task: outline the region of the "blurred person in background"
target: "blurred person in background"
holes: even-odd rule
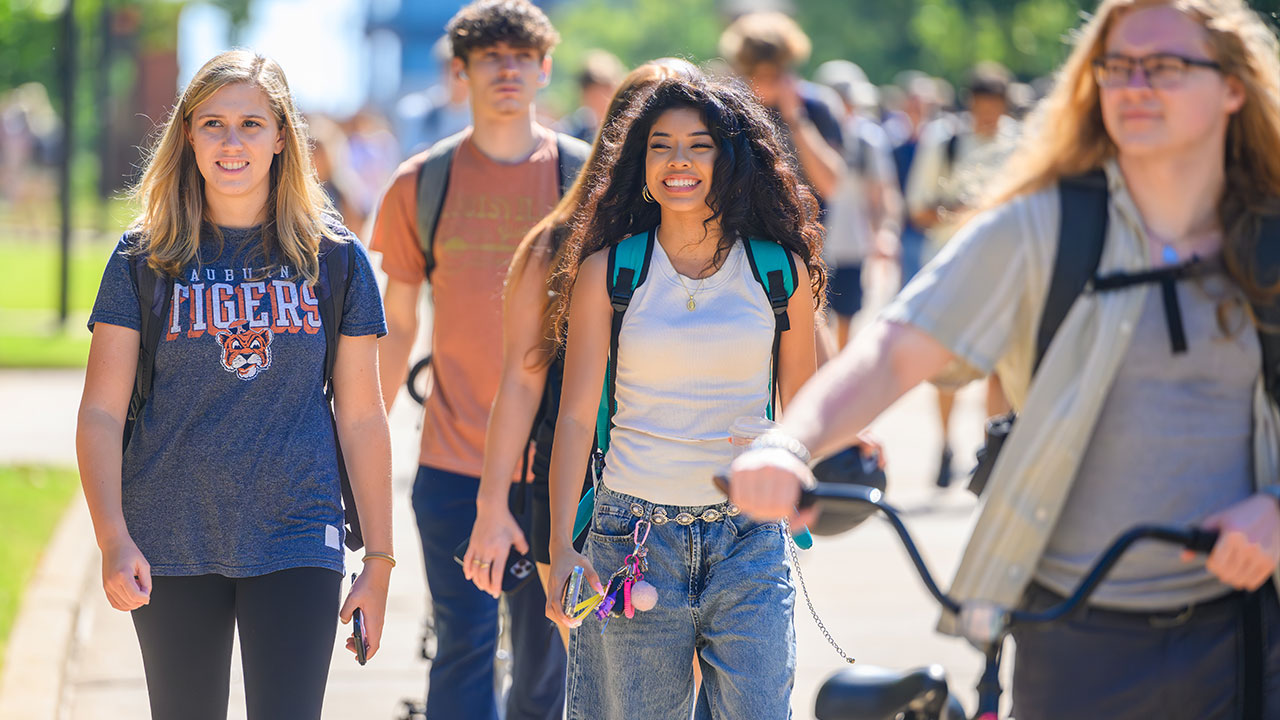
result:
[[[582,69],[577,77],[581,100],[579,107],[554,126],[556,130],[588,143],[593,142],[618,86],[627,72],[625,67],[617,57],[604,50],[592,49],[585,56]]]
[[[905,197],[907,183],[917,152],[922,132],[937,115],[941,107],[937,80],[917,71],[909,71],[897,80],[897,85],[902,91],[902,106],[894,118],[897,122],[889,126],[895,129],[896,138],[893,155],[900,193]],[[900,238],[900,254],[901,286],[904,287],[922,266],[926,242],[926,232],[914,222],[904,204],[903,211],[903,226]]]
[[[389,407],[404,383],[419,325],[419,293],[427,280],[433,303],[430,381],[425,399],[418,471],[411,491],[439,644],[430,668],[426,704],[428,718],[498,719],[494,669],[499,627],[499,601],[474,585],[454,558],[457,548],[469,538],[476,520],[487,426],[503,373],[502,300],[504,281],[521,240],[559,201],[561,176],[573,177],[590,149],[585,144],[541,125],[535,120],[534,97],[551,80],[551,53],[560,38],[542,10],[526,0],[479,0],[460,9],[446,26],[452,49],[451,73],[468,84],[473,126],[402,163],[383,198],[374,224],[371,247],[382,254],[389,333],[381,348],[379,371],[385,400]],[[512,650],[512,687],[506,699],[506,720],[554,720],[563,715],[566,650],[552,622],[545,616],[542,584],[530,580],[506,594]],[[471,554],[472,572],[505,566],[506,556],[488,560]],[[438,187],[448,179],[439,196],[423,195],[423,187]],[[526,478],[510,485],[509,498],[516,498]],[[419,224],[425,214],[434,214],[433,225]]]
[[[358,181],[354,188],[358,194],[355,198],[362,216],[369,216],[373,214],[380,194],[400,162],[400,151],[398,143],[385,116],[376,108],[364,107],[344,123],[347,140],[349,170]]]
[[[333,206],[340,214],[346,226],[353,229],[357,236],[367,237],[364,226],[367,216],[360,207],[361,190],[359,178],[353,174],[348,158],[349,150],[346,136],[340,125],[325,116],[315,115],[307,119],[313,144],[312,159],[317,178]]]
[[[797,157],[804,179],[814,190],[822,207],[836,192],[846,171],[843,155],[845,146],[840,124],[840,101],[830,89],[804,80],[796,74],[796,68],[806,62],[811,52],[811,41],[791,16],[776,12],[759,12],[742,15],[724,31],[719,40],[719,51],[735,71],[747,81],[763,105],[777,113],[784,148]]]
[[[452,52],[448,37],[443,35],[433,46],[432,53],[440,66],[440,81],[424,90],[405,95],[396,103],[395,112],[396,128],[403,158],[414,155],[425,150],[438,141],[462,131],[471,124],[471,109],[468,100],[468,84],[451,71]]]
[[[0,96],[0,202],[5,205],[23,234],[34,233],[42,223],[45,210],[57,193],[54,169],[61,155],[61,121],[50,102],[46,88],[41,83],[31,82],[19,86]]]
[[[878,105],[878,93],[859,66],[843,59],[822,63],[815,73],[815,81],[835,91],[842,101],[842,129],[846,170],[834,196],[829,200],[824,258],[829,268],[828,293],[829,306],[836,317],[837,345],[842,348],[848,341],[852,317],[862,308],[864,261],[873,258],[891,262],[897,257],[903,207],[888,136],[874,119]]]
[[[1012,78],[1007,69],[995,62],[982,62],[971,71],[966,93],[967,114],[955,119],[941,118],[930,123],[922,133],[908,177],[906,189],[906,204],[913,223],[926,230],[935,250],[947,241],[955,231],[959,218],[974,207],[991,182],[998,179],[999,171],[1014,148],[1018,135],[1018,123],[1008,115],[1008,89]],[[953,473],[953,455],[949,435],[956,388],[938,386],[939,412],[942,431],[942,447],[936,483],[941,489],[949,486]],[[994,416],[1007,412],[1008,407],[996,379],[989,379],[987,386],[987,415]]]
[[[278,63],[243,49],[216,55],[194,75],[152,147],[135,193],[142,210],[109,258],[88,324],[93,333],[77,429],[77,458],[102,560],[103,588],[113,608],[131,612],[145,668],[151,715],[155,720],[222,720],[227,716],[233,640],[238,634],[248,718],[320,719],[338,617],[345,623],[361,608],[371,656],[378,651],[392,566],[390,437],[377,380],[378,337],[387,332],[375,276],[361,243],[336,218],[310,163],[305,126]],[[339,609],[344,574],[344,499],[352,492],[366,549],[362,571]],[[131,396],[139,385],[149,391],[136,406]],[[343,302],[336,302],[337,282],[346,286]]]

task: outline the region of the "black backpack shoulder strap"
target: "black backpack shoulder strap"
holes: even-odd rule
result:
[[[134,385],[127,413],[122,445],[127,446],[134,426],[151,394],[154,380],[155,356],[164,330],[172,299],[173,278],[167,275],[162,277],[148,265],[146,253],[130,256],[131,275],[138,295],[140,324],[140,343]]]
[[[356,251],[354,245],[358,240],[345,229],[335,228],[347,241],[336,243],[326,238],[321,240],[320,259],[320,280],[317,284],[317,298],[325,342],[325,353],[323,369],[323,379],[328,408],[333,429],[341,496],[343,504],[346,529],[345,545],[354,551],[363,547],[362,532],[354,495],[341,446],[332,404],[334,396],[334,372],[345,299],[349,291]]]
[[[1262,367],[1264,383],[1268,393],[1276,403],[1280,405],[1280,298],[1275,298],[1270,303],[1252,302],[1252,309],[1257,321],[1259,338],[1262,352]],[[1256,248],[1257,270],[1261,284],[1268,286],[1280,281],[1280,214],[1263,216]]]
[[[318,298],[321,323],[325,333],[326,349],[323,378],[327,397],[332,401],[333,393],[333,377],[345,299],[350,286],[355,250],[353,243],[359,241],[351,236],[343,243],[333,243],[329,241],[322,242],[321,271],[324,281],[319,293],[322,297]]]
[[[417,228],[420,245],[426,262],[425,273],[428,280],[435,267],[434,238],[447,193],[453,157],[458,147],[469,133],[468,129],[441,140],[426,151],[426,157],[419,171],[417,181]]]
[[[584,166],[589,156],[590,146],[586,143],[578,139],[563,133],[557,133],[558,172],[559,192],[560,197],[564,197]]]
[[[960,135],[958,131],[952,133],[946,142],[945,146],[946,174],[950,175],[954,169],[954,167],[958,154],[959,141]]]
[[[1051,281],[1038,328],[1034,370],[1038,368],[1060,326],[1077,298],[1096,274],[1107,232],[1109,195],[1105,173],[1099,169],[1083,175],[1062,178],[1059,183],[1060,219],[1056,253]]]

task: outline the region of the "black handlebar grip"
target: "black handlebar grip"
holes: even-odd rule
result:
[[[1210,553],[1216,544],[1219,537],[1219,531],[1196,528],[1192,528],[1189,532],[1185,547],[1189,550],[1199,553],[1206,554]]]

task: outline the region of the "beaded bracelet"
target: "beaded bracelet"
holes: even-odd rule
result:
[[[366,562],[371,559],[380,559],[389,562],[393,568],[397,565],[396,560],[391,554],[382,552],[366,552],[366,553],[362,561]]]

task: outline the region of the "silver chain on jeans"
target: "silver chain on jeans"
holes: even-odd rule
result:
[[[847,654],[836,641],[819,616],[812,602],[800,565],[797,549],[798,547],[790,531],[788,523],[784,520],[783,525],[791,558],[805,598],[806,604],[815,623],[827,641],[840,657],[849,664],[855,664],[855,659]]]

